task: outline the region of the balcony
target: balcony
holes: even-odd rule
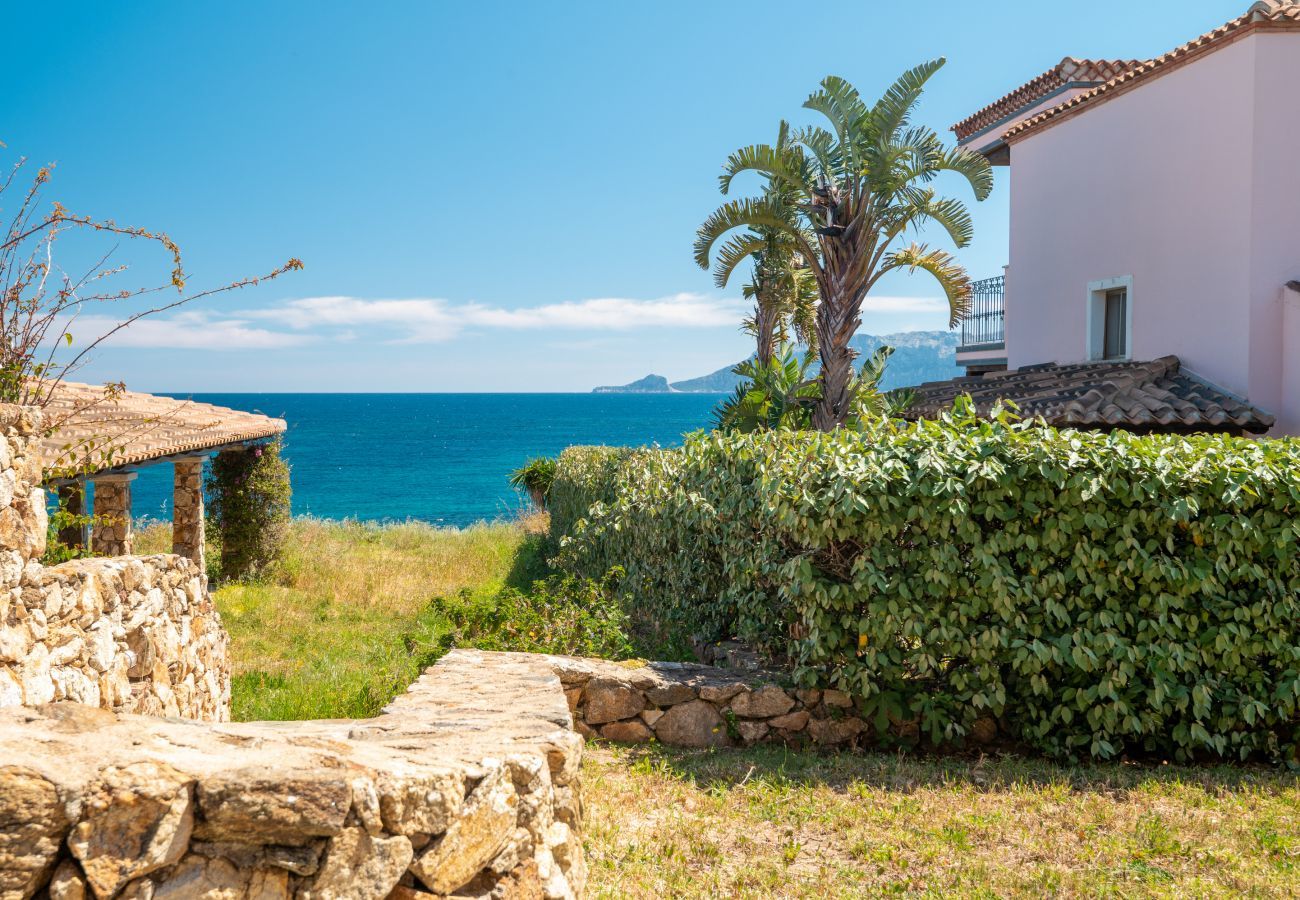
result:
[[[972,283],[969,306],[961,321],[961,340],[956,352],[957,364],[966,367],[967,373],[972,375],[1005,369],[1006,363],[1004,324],[1004,276],[997,276]]]

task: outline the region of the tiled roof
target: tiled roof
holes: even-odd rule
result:
[[[1059,64],[951,127],[960,141],[975,133],[1003,121],[1016,112],[1027,108],[1068,85],[1094,85],[1108,80],[1140,64],[1139,60],[1082,60],[1066,56]]]
[[[137,464],[178,454],[199,451],[273,436],[287,430],[284,420],[203,403],[133,392],[106,392],[106,387],[64,382],[57,387],[44,411],[45,422],[54,432],[41,443],[46,469],[64,467],[75,462],[94,470]]]
[[[1097,102],[1120,94],[1146,79],[1170,70],[1188,61],[1261,29],[1300,29],[1300,3],[1293,0],[1258,0],[1243,15],[1160,56],[1142,63],[1063,103],[1010,128],[1002,137],[1007,140],[1020,136],[1049,122],[1057,121]]]
[[[1048,364],[1028,366],[1015,370],[924,384],[914,390],[913,402],[904,415],[910,419],[933,418],[950,409],[956,397],[969,393],[981,414],[985,414],[997,399],[1014,401],[1024,418],[1041,416],[1049,425],[1090,429],[1118,428],[1142,431],[1246,431],[1261,434],[1273,426],[1274,417],[1182,371],[1177,356],[1168,356],[1148,362],[1103,362],[1068,365]]]

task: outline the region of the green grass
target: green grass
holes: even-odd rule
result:
[[[264,582],[220,586],[214,597],[231,640],[233,670],[232,715],[237,721],[370,717],[405,687],[444,650],[458,618],[492,604],[497,593],[507,586],[524,588],[545,574],[544,538],[535,523],[511,522],[478,525],[462,530],[437,528],[417,523],[383,526],[295,519],[280,570]],[[167,526],[143,532],[136,552],[161,552],[170,540]]]
[[[1275,897],[1300,895],[1300,783],[1295,775],[1269,768],[1193,768],[1112,764],[1072,768],[1024,758],[927,758],[882,754],[828,755],[771,748],[709,752],[605,747],[589,752],[584,771],[587,849],[594,897],[961,897]]]

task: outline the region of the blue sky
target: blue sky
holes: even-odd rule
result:
[[[1151,57],[1242,12],[1249,0],[1097,0],[1085,6],[1012,0],[987,5],[953,0],[789,4],[651,3],[460,4],[387,0],[379,3],[28,3],[7,11],[0,58],[5,88],[0,104],[0,161],[58,162],[47,196],[78,212],[166,231],[182,245],[193,287],[221,284],[300,256],[306,270],[136,328],[81,373],[86,380],[123,380],[140,391],[421,391],[580,390],[657,373],[676,379],[703,374],[746,355],[749,341],[737,331],[740,290],[718,291],[690,257],[693,230],[719,202],[715,175],[731,149],[773,137],[779,119],[811,120],[799,105],[825,74],[843,75],[872,97],[908,66],[941,54],[950,60],[923,101],[921,118],[941,130],[1068,56]],[[868,304],[863,329],[874,333],[946,327],[935,286],[921,276],[885,281]],[[975,208],[976,241],[960,255],[975,278],[998,273],[1006,258],[1006,170],[1000,169],[995,196]],[[167,269],[158,254],[123,245],[115,261],[132,265],[122,285],[152,282]]]

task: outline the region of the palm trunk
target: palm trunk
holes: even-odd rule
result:
[[[760,300],[755,306],[755,318],[757,337],[756,358],[760,367],[765,368],[769,367],[774,353],[774,348],[776,317],[774,310],[768,305]]]
[[[847,296],[838,293],[824,298],[818,309],[816,327],[821,365],[820,378],[822,395],[812,414],[812,425],[815,430],[829,432],[844,424],[851,411],[851,389],[855,370],[853,364],[857,354],[848,344],[860,324],[856,310],[857,304],[851,303]]]

